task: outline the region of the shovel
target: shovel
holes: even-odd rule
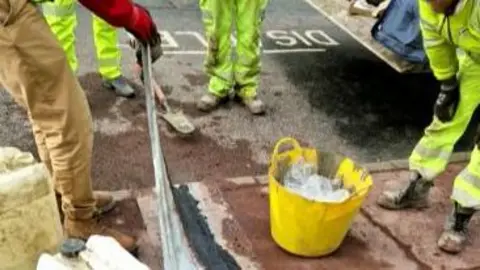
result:
[[[164,93],[161,88],[153,78],[152,72],[146,72],[147,76],[141,69],[141,77],[144,77],[144,85],[148,85],[152,87],[152,91],[162,106],[164,110],[160,112],[161,117],[173,128],[179,133],[183,135],[190,135],[195,131],[195,127],[183,113],[181,110],[172,110],[168,103]],[[144,63],[146,70],[152,70],[151,64],[151,59],[148,59],[148,61]],[[150,58],[150,55],[147,55],[147,58]]]

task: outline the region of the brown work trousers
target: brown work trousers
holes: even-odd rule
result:
[[[92,217],[95,203],[92,192],[91,178],[90,174],[93,138],[92,121],[90,111],[86,97],[67,61],[66,55],[41,14],[34,5],[26,0],[0,0],[0,83],[10,92],[14,99],[26,109],[32,126],[39,155],[51,173],[55,188],[62,196],[62,207],[66,215],[73,219],[88,219]]]

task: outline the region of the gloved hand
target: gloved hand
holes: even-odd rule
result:
[[[129,35],[129,46],[135,51],[136,58],[136,62],[140,67],[144,66],[142,64],[142,49],[138,41],[133,35]],[[151,46],[151,57],[152,63],[156,62],[163,54],[163,50],[161,46],[161,40],[159,43],[154,46]]]
[[[434,112],[438,119],[442,122],[447,122],[453,119],[456,112],[460,97],[459,85],[456,79],[457,78],[454,78],[441,82],[441,89],[434,106]]]
[[[133,14],[130,25],[125,28],[128,32],[132,34],[135,38],[145,45],[149,45],[152,47],[154,47],[161,43],[161,39],[154,22],[148,11],[142,6],[137,4],[133,4]]]

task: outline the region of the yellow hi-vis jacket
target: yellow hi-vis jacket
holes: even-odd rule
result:
[[[480,65],[480,0],[460,0],[453,15],[448,16],[434,12],[426,0],[419,0],[420,26],[423,38],[424,46],[427,55],[434,75],[438,80],[444,80],[455,76],[458,70],[457,48],[469,55],[471,59]]]

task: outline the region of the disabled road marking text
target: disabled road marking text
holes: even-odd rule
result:
[[[263,40],[260,44],[263,54],[282,54],[297,53],[320,52],[325,52],[327,47],[331,47],[341,45],[322,30],[317,29],[313,30],[298,31],[294,30],[268,30],[264,32]],[[204,37],[203,33],[195,31],[160,31],[162,39],[162,46],[166,55],[204,55],[207,47],[207,42]],[[192,50],[184,48],[187,43],[190,48],[192,45],[196,48]],[[236,40],[232,34],[232,46],[235,46]],[[127,44],[119,44],[123,48],[128,48]],[[263,43],[269,44],[266,47]]]

